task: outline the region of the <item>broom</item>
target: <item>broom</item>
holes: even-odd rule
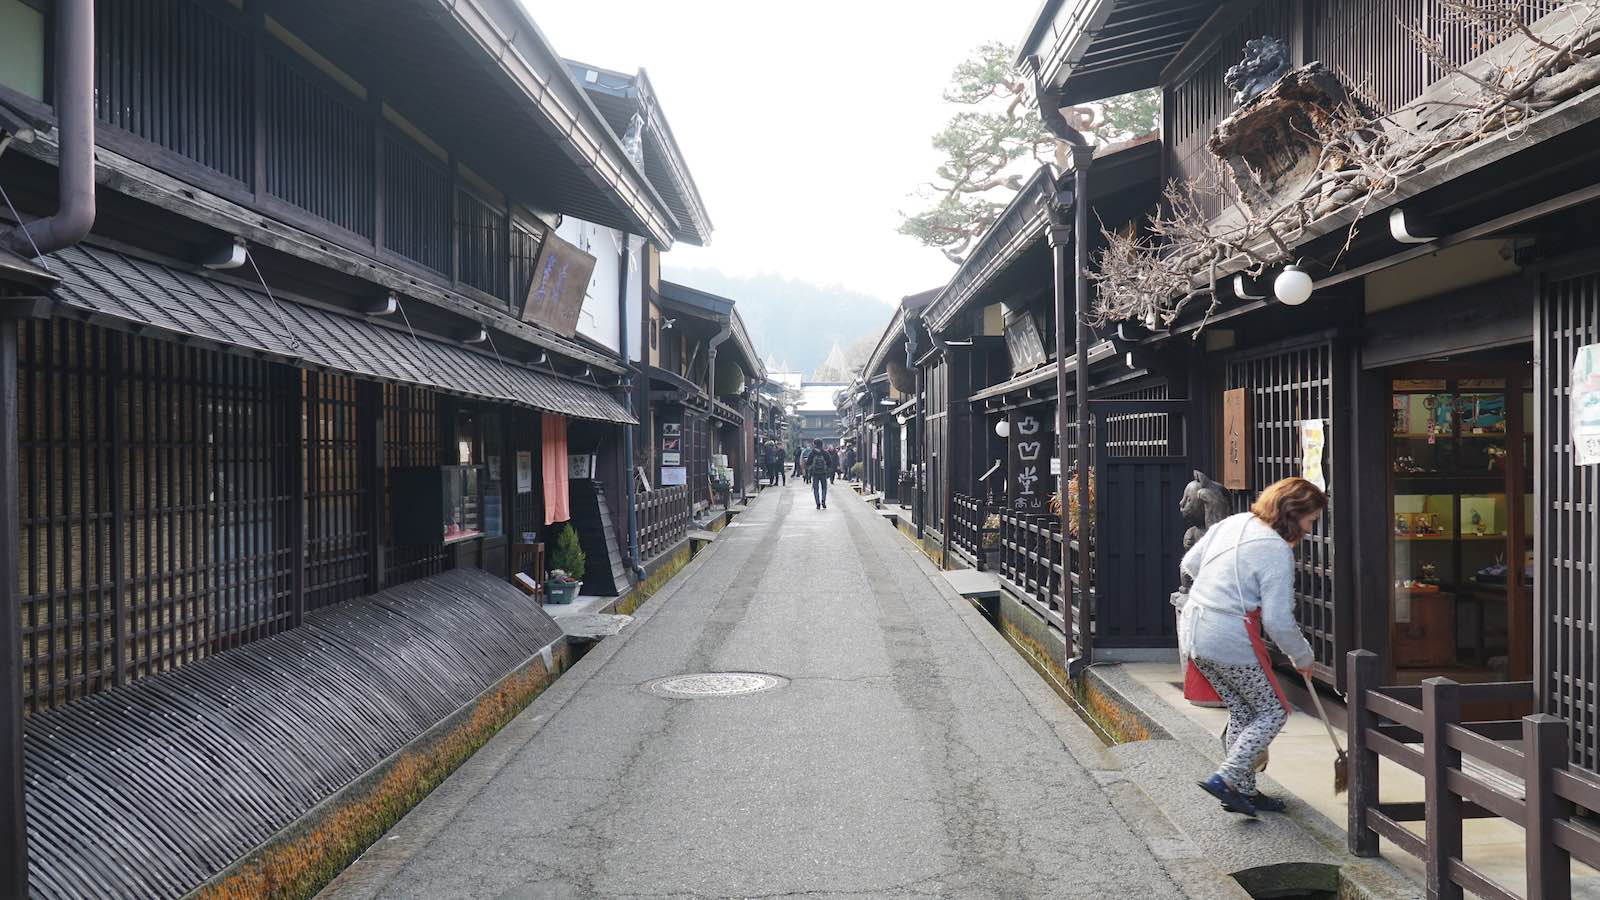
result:
[[[1347,755],[1340,743],[1323,707],[1320,697],[1309,676],[1303,676],[1307,689],[1310,694],[1318,713],[1327,731],[1328,736],[1336,751],[1336,757],[1334,763],[1334,792],[1337,796],[1347,791],[1349,776]]]

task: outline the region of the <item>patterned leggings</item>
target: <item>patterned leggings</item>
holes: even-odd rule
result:
[[[1218,772],[1230,785],[1244,794],[1256,793],[1255,759],[1265,750],[1287,721],[1287,714],[1266,674],[1259,664],[1226,665],[1195,657],[1193,661],[1228,707],[1231,716],[1223,737],[1227,754]]]

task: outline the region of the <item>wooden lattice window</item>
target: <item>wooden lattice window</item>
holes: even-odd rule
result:
[[[1536,594],[1535,671],[1543,710],[1569,722],[1573,763],[1600,772],[1600,653],[1595,634],[1600,612],[1600,468],[1577,465],[1573,452],[1571,411],[1572,367],[1580,348],[1600,342],[1600,275],[1589,275],[1546,284],[1536,332],[1543,364],[1536,367],[1537,429],[1535,460],[1535,588]]]
[[[214,5],[181,0],[119,0],[96,4],[96,112],[99,119],[240,182],[250,181],[253,157],[251,56],[249,36],[225,20]]]
[[[307,611],[360,596],[370,587],[370,460],[372,456],[371,411],[362,407],[371,393],[354,378],[343,374],[302,372],[304,411],[305,545],[305,604]]]
[[[289,625],[292,547],[288,438],[293,399],[287,367],[67,322],[22,322],[19,334],[18,419],[22,646],[25,709],[35,711],[280,631]]]
[[[459,247],[459,281],[502,300],[509,300],[509,268],[505,214],[468,191],[457,191],[457,214],[456,237]]]
[[[451,206],[451,178],[446,165],[413,145],[403,137],[385,133],[383,142],[384,222],[383,244],[386,249],[447,276],[453,264],[450,240]]]
[[[441,573],[445,569],[446,554],[442,544],[421,546],[395,545],[392,536],[392,500],[389,488],[389,471],[396,468],[440,465],[440,434],[438,418],[438,395],[424,388],[390,384],[383,387],[384,423],[384,512],[381,525],[384,538],[385,586]]]
[[[1324,475],[1331,480],[1337,444],[1333,426],[1336,392],[1337,347],[1333,342],[1324,340],[1261,354],[1235,357],[1228,364],[1227,387],[1247,389],[1251,430],[1250,491],[1231,491],[1235,511],[1245,511],[1261,489],[1283,478],[1303,474],[1300,435],[1303,420],[1322,419],[1325,426]],[[1337,672],[1339,656],[1348,648],[1339,646],[1335,589],[1334,538],[1338,517],[1337,488],[1330,480],[1329,506],[1312,531],[1296,547],[1295,612],[1314,652],[1316,663]]]
[[[340,95],[342,90],[298,63],[269,55],[265,75],[266,134],[265,139],[266,189],[271,195],[369,240],[374,234],[373,119],[354,97]]]
[[[21,532],[19,584],[24,698],[28,711],[46,708],[111,686],[115,677],[117,640],[113,501],[115,482],[111,452],[115,410],[115,348],[109,334],[95,329],[65,327],[52,323],[26,322],[19,324],[18,481]]]

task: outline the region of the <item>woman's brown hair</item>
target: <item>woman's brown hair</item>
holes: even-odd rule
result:
[[[1250,508],[1253,514],[1271,527],[1289,543],[1296,543],[1305,535],[1299,523],[1305,516],[1322,511],[1327,505],[1327,494],[1308,480],[1298,477],[1289,477],[1276,482],[1265,489]]]

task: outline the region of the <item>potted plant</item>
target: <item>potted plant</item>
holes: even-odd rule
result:
[[[581,547],[577,532],[571,524],[567,522],[558,533],[555,551],[552,556],[552,570],[545,584],[547,604],[570,604],[580,591],[586,566],[586,556]]]

